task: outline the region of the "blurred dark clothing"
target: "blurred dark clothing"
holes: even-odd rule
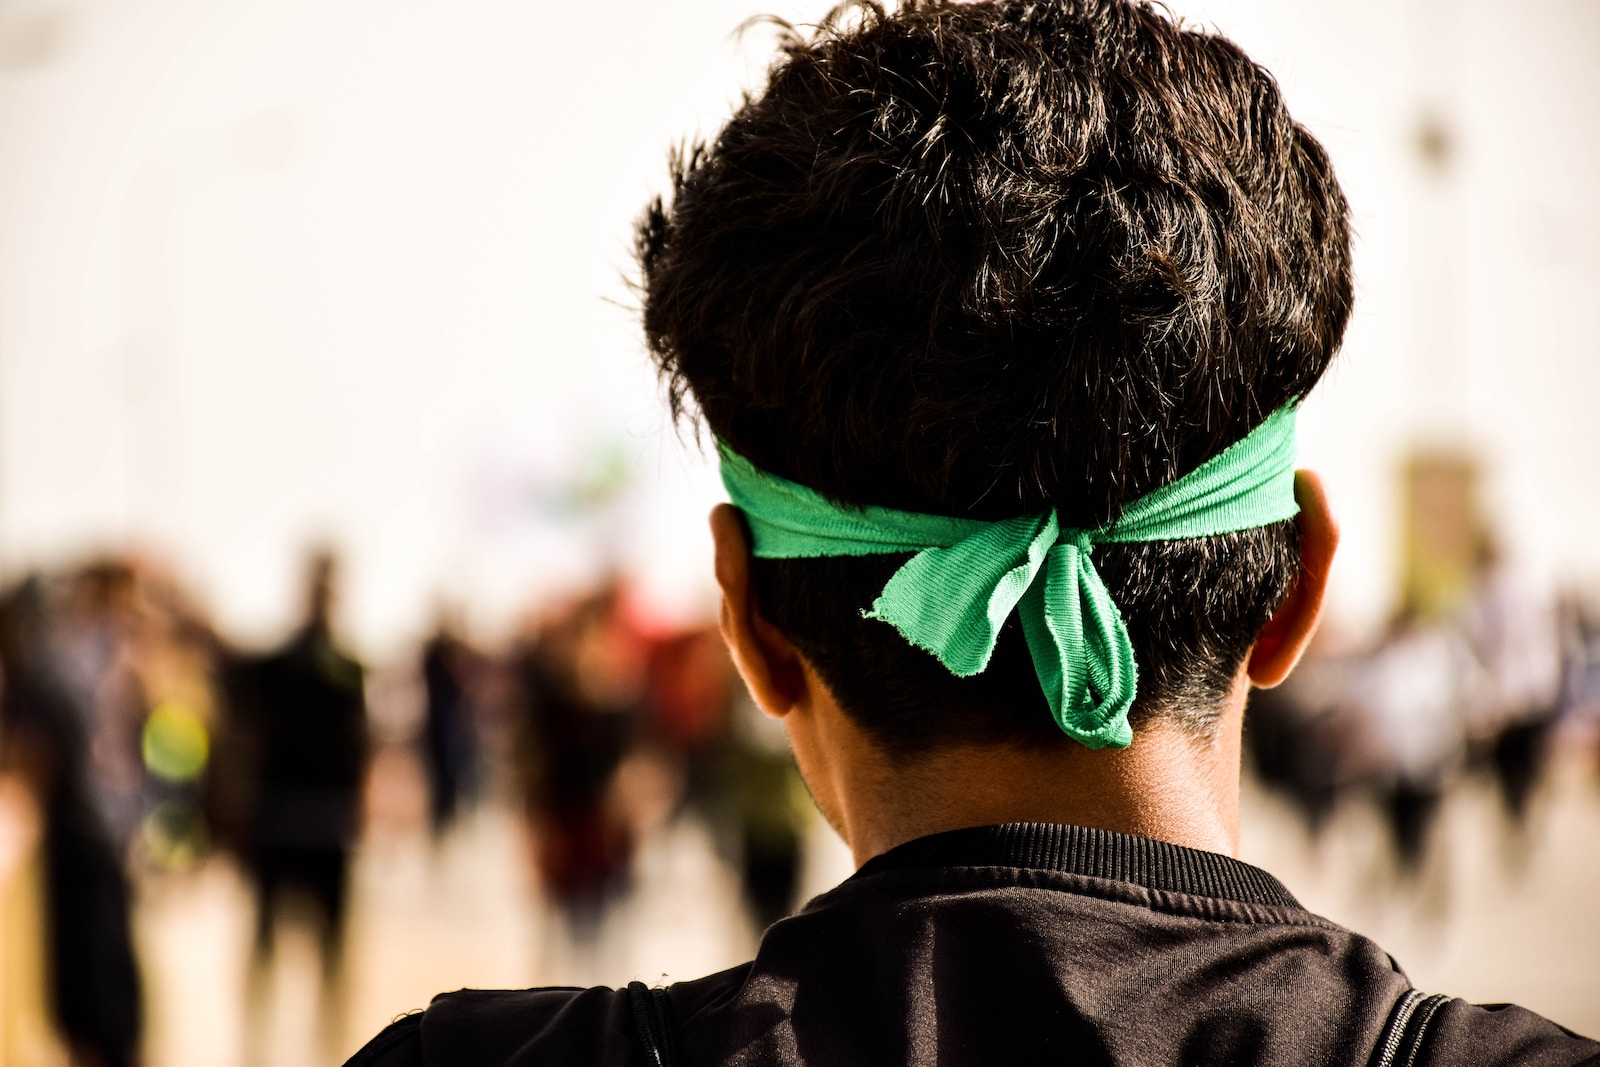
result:
[[[280,651],[263,659],[256,667],[262,783],[283,795],[284,807],[264,803],[262,824],[272,840],[348,844],[354,836],[354,802],[362,780],[366,750],[364,671],[360,664],[340,651],[325,630],[308,627]],[[322,816],[315,819],[292,818],[302,811]]]
[[[122,857],[93,794],[88,711],[75,705],[73,692],[62,680],[49,650],[51,623],[38,582],[28,582],[11,593],[0,608],[0,693],[0,752],[31,765],[22,769],[39,789],[43,816],[44,897],[51,1007],[60,1031],[77,1056],[110,1067],[133,1063],[142,1030],[142,992],[131,932],[131,888]]]
[[[1600,1047],[1524,1010],[1408,996],[1410,983],[1378,945],[1303,910],[1271,875],[1224,856],[1082,827],[1019,824],[954,831],[911,842],[871,861],[842,885],[768,931],[752,964],[666,988],[667,1009],[653,1013],[635,989],[468,991],[438,996],[426,1012],[398,1020],[350,1062],[353,1067],[544,1064],[994,1064],[1283,1065],[1376,1063],[1393,1036],[1394,1062],[1419,1065],[1576,1064],[1600,1056]],[[650,1059],[640,1035],[669,1034],[669,1055]]]
[[[743,902],[758,930],[791,913],[798,880],[804,832],[812,809],[780,726],[751,705],[718,629],[704,626],[659,637],[650,645],[647,694],[652,741],[682,766],[684,783],[679,812],[693,810],[711,827],[720,855],[739,873]]]
[[[1559,709],[1567,665],[1567,632],[1572,620],[1562,602],[1546,598],[1538,585],[1519,579],[1505,562],[1492,554],[1487,560],[1465,618],[1465,632],[1482,672],[1476,696],[1474,749],[1485,750],[1507,812],[1518,825],[1526,818],[1531,798],[1543,774],[1546,741]]]
[[[628,886],[637,834],[617,782],[624,759],[638,748],[648,705],[648,642],[626,609],[623,586],[613,581],[544,621],[515,658],[513,671],[519,688],[521,717],[517,758],[528,822],[534,833],[536,865],[545,890],[579,942],[592,943],[609,906]]]
[[[330,950],[337,947],[347,893],[349,853],[357,837],[367,745],[363,666],[336,648],[326,628],[311,626],[302,631],[285,648],[250,665],[235,693],[244,699],[254,758],[254,784],[248,855],[257,885],[261,944],[269,944],[273,910],[282,890],[294,886],[310,895],[328,924]]]
[[[759,744],[759,735],[730,738],[725,757],[729,787],[722,796],[722,817],[732,821],[737,837],[737,866],[744,903],[757,929],[762,930],[791,913],[798,885],[808,801],[792,756],[786,745]]]
[[[441,631],[424,645],[421,668],[425,690],[425,712],[422,740],[430,788],[430,824],[436,836],[442,834],[454,821],[464,800],[470,798],[476,784],[481,752],[469,697],[468,676],[471,669],[471,652],[462,642]]]
[[[63,816],[56,797],[47,811],[44,844],[53,1000],[58,1024],[70,1045],[104,1067],[134,1063],[142,1029],[141,982],[134,954],[131,924],[131,888],[120,857],[105,838],[71,826],[71,816]]]
[[[1244,744],[1252,764],[1262,781],[1283,791],[1301,815],[1312,836],[1319,834],[1331,817],[1347,784],[1349,760],[1344,736],[1347,720],[1333,687],[1315,684],[1327,672],[1323,663],[1306,664],[1307,681],[1301,679],[1299,672],[1278,688],[1252,690],[1244,725]]]
[[[604,705],[588,694],[567,662],[549,657],[548,650],[537,646],[524,657],[520,670],[526,706],[521,758],[528,815],[537,833],[537,863],[542,882],[556,905],[568,911],[579,933],[590,932],[609,898],[622,886],[632,861],[632,832],[610,801],[616,771],[634,739],[637,709]]]
[[[1402,780],[1392,783],[1381,795],[1384,812],[1389,824],[1401,870],[1408,873],[1416,873],[1425,857],[1431,833],[1444,800],[1446,787],[1443,779],[1427,780]]]
[[[651,741],[679,762],[684,772],[683,806],[703,809],[721,804],[720,769],[730,725],[730,713],[736,694],[744,692],[719,631],[715,627],[703,627],[660,636],[649,643],[646,664],[646,695]]]
[[[1526,820],[1532,797],[1543,776],[1549,739],[1556,721],[1554,709],[1506,725],[1494,739],[1490,754],[1493,769],[1507,813],[1519,824]]]

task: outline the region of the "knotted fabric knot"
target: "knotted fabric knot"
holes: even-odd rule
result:
[[[1097,529],[1062,529],[1054,511],[993,522],[834,504],[808,488],[763,472],[724,446],[721,471],[732,500],[747,515],[756,557],[777,559],[915,552],[887,583],[864,616],[891,624],[909,643],[928,651],[956,676],[968,677],[986,670],[1005,622],[1015,611],[1051,713],[1064,733],[1092,748],[1127,746],[1133,738],[1127,715],[1137,693],[1137,667],[1125,624],[1091,559],[1095,544],[1189,538],[1264,526],[1293,516],[1294,406],[1277,411],[1243,439],[1183,477],[1131,503],[1115,524]]]

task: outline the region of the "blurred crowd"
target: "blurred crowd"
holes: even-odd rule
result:
[[[237,648],[216,632],[169,574],[131,560],[99,560],[63,574],[31,576],[0,596],[0,824],[32,821],[35,848],[0,850],[0,928],[37,930],[38,958],[0,952],[0,989],[41,988],[38,1003],[75,1063],[112,1066],[137,1062],[141,1038],[141,984],[131,912],[135,883],[141,876],[183,877],[208,862],[233,862],[255,892],[255,932],[248,984],[252,1010],[263,998],[284,924],[311,931],[322,954],[321,1023],[326,1038],[341,1023],[341,951],[350,911],[351,852],[360,840],[375,764],[396,749],[425,771],[427,827],[440,843],[471,808],[490,796],[521,814],[537,883],[578,951],[594,944],[608,909],[631,889],[637,848],[675,820],[693,816],[710,829],[718,854],[737,875],[754,929],[781,918],[792,906],[809,809],[780,733],[751,709],[714,626],[666,626],[651,618],[619,579],[541,613],[505,649],[480,650],[445,618],[406,668],[414,711],[375,708],[370,673],[341,643],[333,625],[339,566],[321,554],[307,568],[301,623],[279,648]],[[30,858],[38,876],[32,897],[20,869]],[[9,995],[0,1012],[16,1015],[27,1007]]]
[[[1321,832],[1344,799],[1361,796],[1374,801],[1386,820],[1402,873],[1415,874],[1427,852],[1435,820],[1449,791],[1474,774],[1492,780],[1515,831],[1524,830],[1540,781],[1560,748],[1593,748],[1600,731],[1600,612],[1573,591],[1555,595],[1518,577],[1487,542],[1463,591],[1440,604],[1408,599],[1376,640],[1364,643],[1341,642],[1336,631],[1326,627],[1306,659],[1280,688],[1253,693],[1245,733],[1257,775],[1292,800],[1313,836]]]
[[[338,561],[324,554],[308,561],[299,624],[278,648],[242,649],[222,637],[169,573],[134,561],[112,558],[18,582],[0,598],[0,825],[26,811],[37,829],[33,849],[0,848],[0,929],[36,929],[37,959],[0,952],[0,985],[41,988],[38,1004],[76,1063],[111,1066],[136,1062],[141,1039],[141,981],[130,909],[141,876],[181,878],[210,862],[233,863],[253,891],[256,909],[248,988],[252,1009],[261,1000],[283,926],[310,931],[322,954],[321,1023],[327,1032],[341,1024],[341,950],[350,910],[351,857],[373,804],[375,765],[398,752],[422,773],[426,830],[438,845],[486,797],[518,814],[542,897],[575,952],[595,945],[609,910],[634,890],[640,846],[686,817],[709,829],[717,854],[741,887],[749,925],[757,931],[794,907],[804,838],[813,818],[779,730],[752,709],[713,625],[663,625],[619,579],[545,610],[501,649],[480,648],[444,617],[391,685],[378,685],[335,632]],[[1291,797],[1315,835],[1348,796],[1372,798],[1386,815],[1401,870],[1416,869],[1443,798],[1470,773],[1493,776],[1513,821],[1524,819],[1555,746],[1596,743],[1600,724],[1600,617],[1574,596],[1543,597],[1486,551],[1467,593],[1446,610],[1408,605],[1374,643],[1341,645],[1331,634],[1285,686],[1254,694],[1246,732],[1257,777]],[[17,869],[32,856],[38,891],[29,898]],[[26,1011],[20,997],[6,996],[0,1014]],[[384,708],[384,690],[413,695]]]

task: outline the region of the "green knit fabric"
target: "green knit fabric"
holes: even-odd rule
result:
[[[1247,436],[1181,478],[1132,502],[1113,525],[1093,530],[1062,528],[1054,511],[993,522],[832,503],[809,488],[762,471],[725,447],[721,451],[722,478],[733,503],[746,514],[756,557],[785,559],[915,552],[889,580],[866,616],[893,625],[909,642],[930,652],[956,676],[969,677],[986,669],[1005,619],[1017,611],[1042,689],[1062,731],[1091,748],[1125,747],[1133,738],[1127,715],[1137,691],[1137,670],[1125,623],[1092,563],[1094,544],[1193,538],[1265,526],[1294,516],[1295,407],[1277,410]]]

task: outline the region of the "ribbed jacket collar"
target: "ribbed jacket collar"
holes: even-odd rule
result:
[[[888,871],[932,867],[1010,867],[1049,870],[1136,884],[1149,889],[1230,900],[1250,904],[1301,907],[1280,881],[1266,872],[1225,855],[1180,846],[1166,842],[1089,827],[1040,823],[1012,823],[950,831],[912,840],[866,862],[849,881],[855,881]]]

